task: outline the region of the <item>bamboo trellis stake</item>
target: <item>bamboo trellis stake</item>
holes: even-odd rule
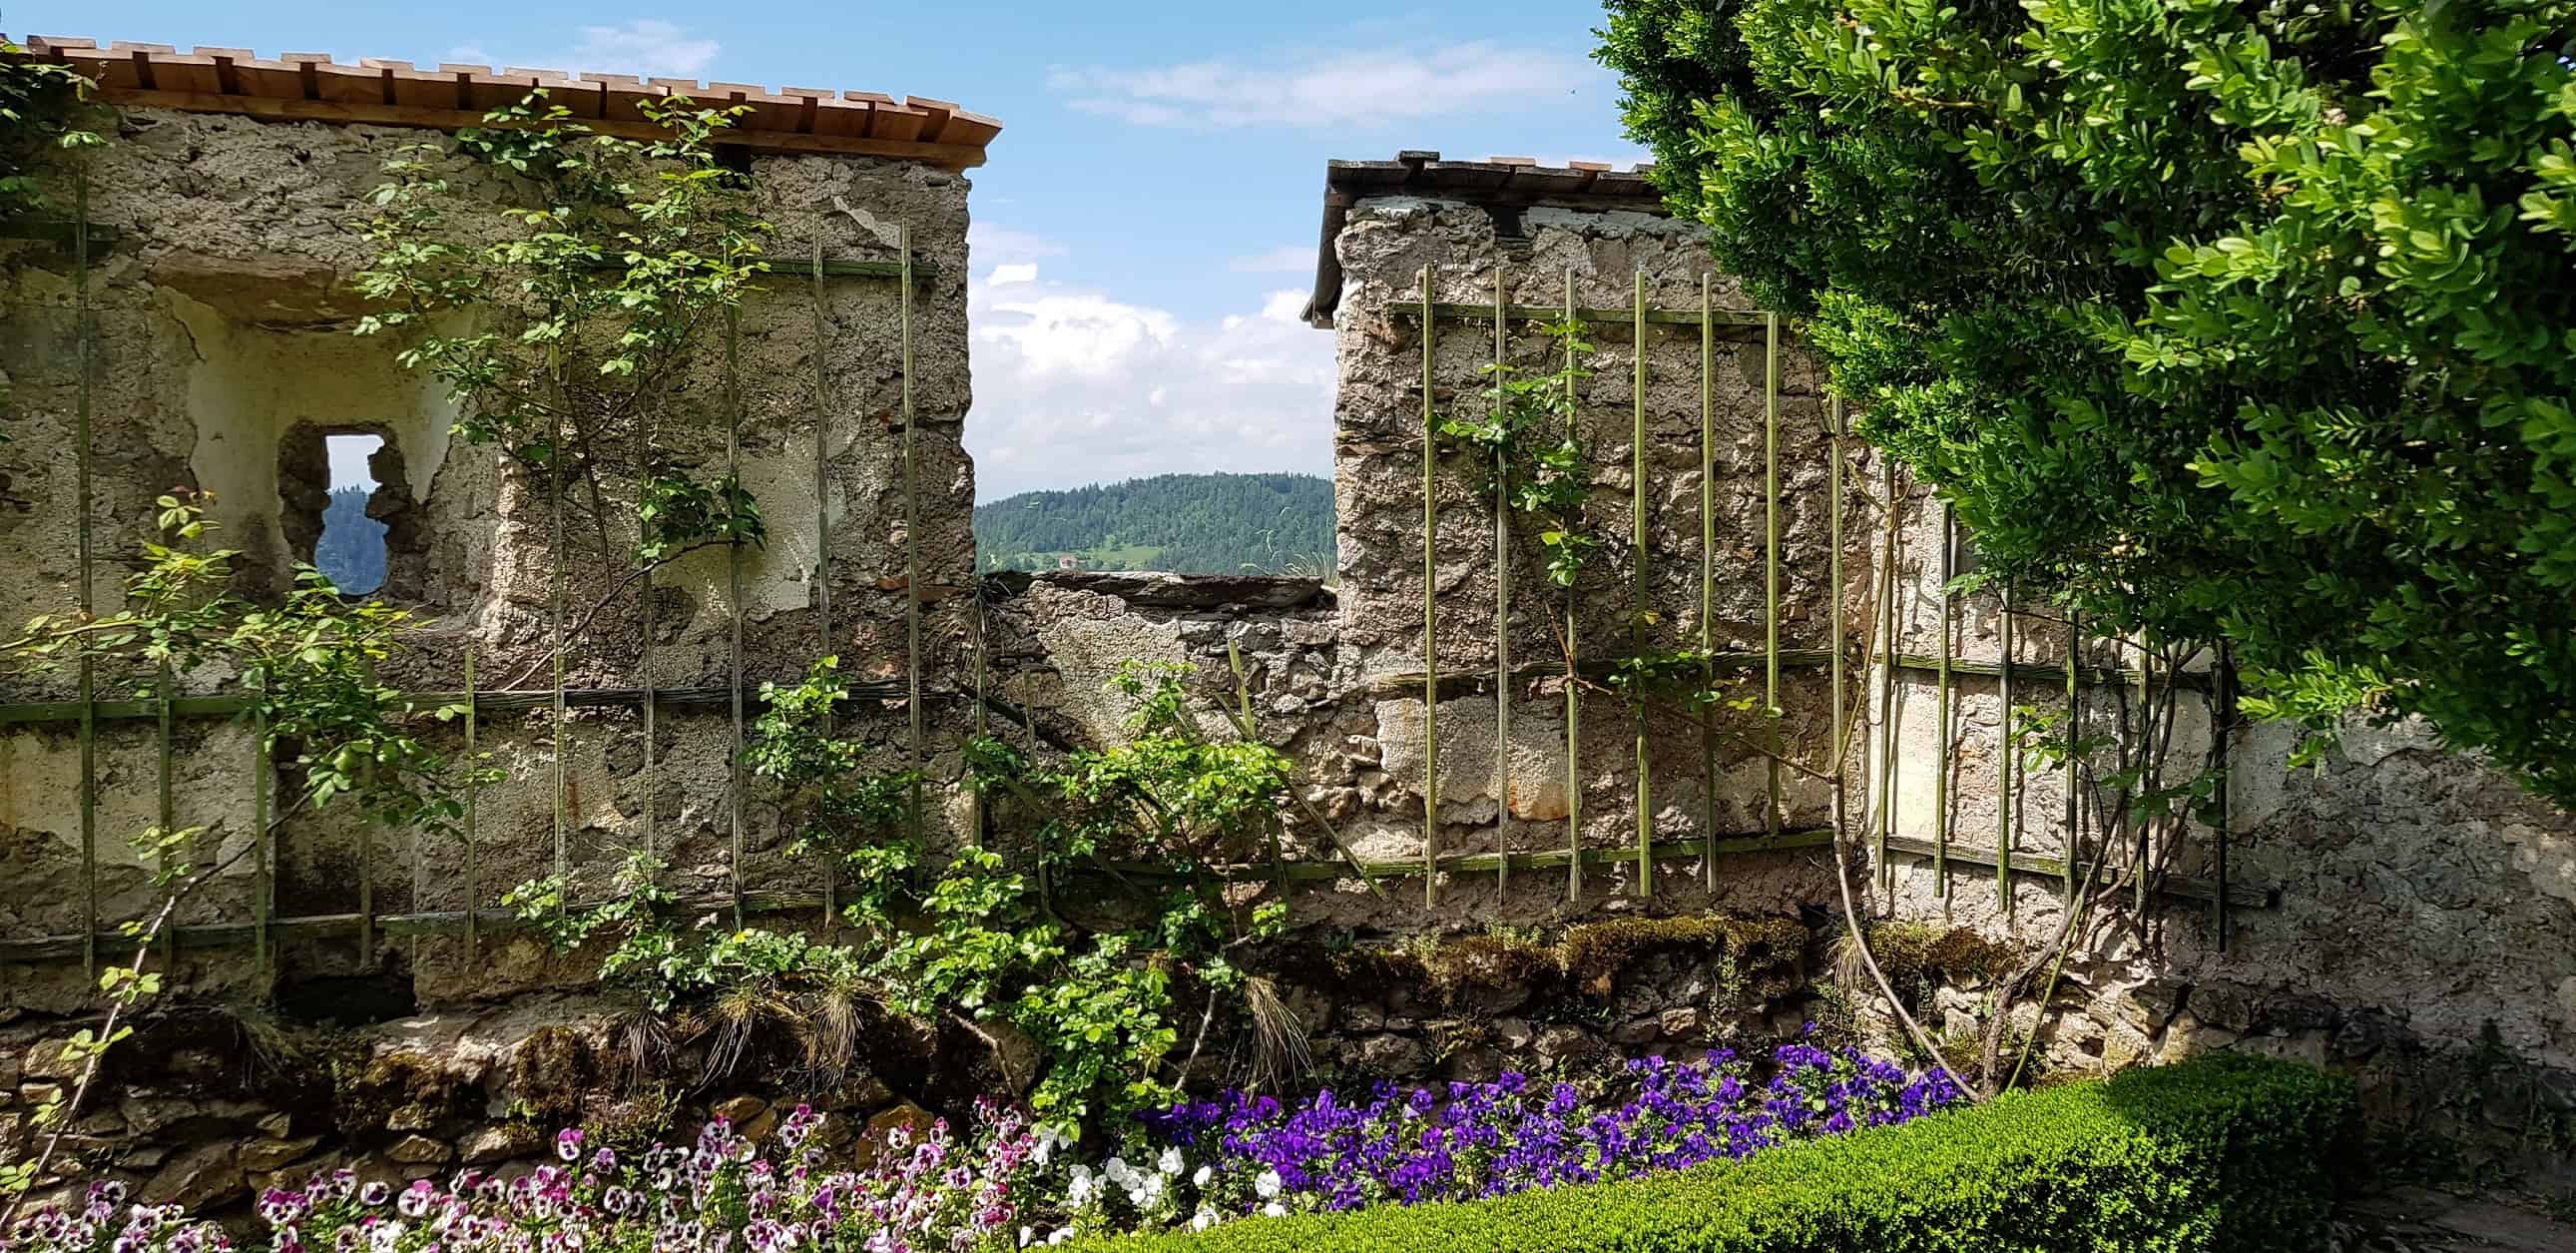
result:
[[[1437,322],[1434,315],[1433,266],[1425,264],[1420,273],[1422,316],[1422,461],[1424,521],[1423,536],[1424,581],[1423,598],[1424,712],[1424,896],[1426,908],[1437,905],[1439,821],[1437,735],[1438,713],[1438,666],[1436,650],[1436,439],[1434,360]]]
[[[1714,332],[1712,276],[1704,270],[1700,283],[1700,511],[1701,515],[1699,637],[1702,691],[1700,759],[1702,770],[1702,833],[1708,849],[1703,864],[1704,887],[1713,894],[1717,885],[1717,800],[1716,734],[1712,711],[1716,678],[1714,626],[1715,551],[1713,358],[1715,342]]]
[[[829,399],[826,355],[829,345],[826,328],[823,248],[824,214],[817,210],[811,240],[811,306],[814,401],[813,461],[816,529],[814,576],[819,656],[834,656],[831,596],[831,544],[828,447]],[[823,858],[821,925],[828,934],[836,912],[837,866],[832,858]],[[820,714],[821,734],[828,739],[834,733],[835,716],[828,701]]]
[[[2014,739],[2014,631],[2012,589],[2008,583],[2000,594],[1998,626],[2001,672],[1998,679],[2001,708],[1998,760],[1998,823],[1996,885],[1999,902],[2008,924],[2014,916],[2015,905],[2011,882],[2012,854],[2018,830],[2019,804]]]
[[[174,752],[172,704],[175,679],[171,665],[165,658],[156,669],[155,696],[157,705],[156,722],[156,790],[157,794],[156,825],[162,842],[158,863],[165,876],[170,870],[170,842],[175,839],[177,829],[174,790]],[[164,953],[170,968],[175,970],[176,945],[165,936]],[[368,869],[365,844],[362,837],[359,866],[363,891]]]
[[[425,849],[420,825],[414,822],[405,830],[409,856],[408,908],[415,913],[424,909],[423,887],[425,879]],[[416,936],[410,946],[410,958],[414,965],[418,965],[420,958],[419,940]],[[371,766],[368,777],[371,783],[375,776]]]
[[[728,867],[735,929],[741,930],[745,921],[745,888],[742,871],[744,849],[742,760],[744,751],[742,542],[738,531],[728,544],[729,662],[730,741],[727,801],[730,848]],[[739,304],[727,305],[723,346],[723,386],[726,421],[725,465],[729,493],[739,491],[739,449],[741,412],[738,369]]]
[[[1939,588],[1939,641],[1936,676],[1936,726],[1934,800],[1934,895],[1946,900],[1948,893],[1950,739],[1952,732],[1952,664],[1954,611],[1949,585],[1954,573],[1957,534],[1953,515],[1946,502],[1940,505],[1941,549],[1938,566]]]
[[[376,969],[376,917],[373,866],[374,825],[361,811],[356,824],[358,845],[357,849],[358,889],[359,896],[358,967],[362,972]],[[362,765],[360,786],[363,792],[372,792],[375,780],[372,763]]]
[[[1580,686],[1577,681],[1579,657],[1578,589],[1570,584],[1566,589],[1564,614],[1566,775],[1568,901],[1580,901],[1583,882],[1581,823],[1582,782],[1580,760]],[[1576,373],[1579,358],[1571,335],[1565,342],[1566,406],[1566,435],[1570,441],[1580,437],[1579,388]],[[1570,326],[1577,316],[1575,272],[1570,265],[1563,270],[1563,321]],[[1426,334],[1432,320],[1427,307],[1425,313]]]
[[[1893,457],[1882,457],[1882,492],[1884,499],[1883,570],[1879,592],[1885,645],[1880,664],[1880,768],[1875,860],[1882,891],[1894,888],[1893,866],[1888,857],[1888,842],[1895,826],[1898,791],[1899,736],[1897,722],[1897,653],[1900,642],[1898,615],[1902,517],[1897,497],[1898,483]]]
[[[266,715],[262,713],[254,718],[252,775],[253,797],[252,837],[254,986],[262,998],[266,998],[271,968],[269,925],[273,910],[272,845],[268,824],[271,766]],[[470,792],[467,811],[468,831],[472,825]],[[469,852],[468,873],[470,884],[472,868]]]
[[[1765,831],[1775,833],[1780,830],[1782,789],[1780,719],[1780,659],[1781,535],[1779,472],[1780,321],[1775,313],[1765,319],[1765,570],[1766,685],[1764,715],[1768,727],[1767,742]]]
[[[972,665],[973,699],[973,735],[978,742],[988,736],[987,697],[986,608],[982,575],[978,571],[974,576],[972,596],[974,609]],[[981,847],[985,841],[986,810],[981,790],[970,786],[967,790],[969,813],[967,840],[970,846]]]
[[[549,455],[551,575],[550,594],[550,641],[552,693],[551,728],[552,741],[551,796],[554,875],[561,881],[569,872],[566,822],[565,639],[565,545],[562,434],[559,418],[553,433],[556,446]],[[549,370],[559,415],[563,410],[565,391],[559,347],[549,346]],[[568,907],[571,893],[567,886],[559,908]]]
[[[462,821],[466,959],[469,967],[475,963],[479,949],[477,914],[480,906],[478,852],[479,763],[478,746],[478,715],[474,701],[477,656],[474,642],[468,641],[463,652],[463,675],[466,697],[462,716],[465,772]],[[265,757],[260,786],[265,789]]]
[[[1507,440],[1496,440],[1493,501],[1496,580],[1495,626],[1496,654],[1495,684],[1496,706],[1495,767],[1498,809],[1496,833],[1498,891],[1507,888],[1510,867],[1512,808],[1511,765],[1511,651],[1510,644],[1511,540]],[[1504,387],[1507,363],[1506,312],[1508,305],[1506,267],[1498,262],[1495,268],[1492,372],[1497,423],[1507,420],[1502,410],[1509,402]]]
[[[1392,861],[1301,861],[1290,864],[1291,881],[1309,883],[1346,880],[1356,869],[1370,876],[1409,877],[1423,873],[1420,859],[1410,856]],[[1720,846],[1723,857],[1831,847],[1831,829],[1791,830],[1774,839],[1755,832],[1740,833]],[[379,914],[378,925],[389,935],[451,934],[463,928],[463,910]],[[0,941],[0,961],[78,956],[79,937],[63,935]],[[273,930],[290,940],[347,934],[358,922],[355,913],[281,918]],[[182,951],[235,946],[250,933],[247,923],[194,924],[176,929]],[[759,915],[810,912],[819,900],[814,894],[753,893],[748,908]],[[2170,875],[2157,885],[2158,896],[2205,905],[2214,889],[2209,880]],[[1212,874],[1226,883],[1250,883],[1273,879],[1273,868],[1264,862],[1211,866]],[[1444,855],[1438,866],[1443,874],[1480,874],[1490,872],[1496,853]],[[2268,908],[2277,906],[2279,891],[2235,885],[2229,891],[2234,908]],[[1704,850],[1696,839],[1661,842],[1654,848],[1657,861],[1697,860]],[[1564,849],[1514,854],[1515,869],[1554,869],[1569,858]],[[1110,862],[1109,867],[1132,878],[1164,878],[1172,873],[1166,864]],[[2033,855],[2019,861],[2017,873],[2055,876],[2061,871],[2057,858]],[[1584,850],[1583,860],[1596,864],[1625,863],[1634,851],[1622,846]],[[678,905],[692,911],[721,911],[722,896],[684,898]],[[1953,856],[1962,863],[1984,866],[1992,860],[1984,850],[1961,847]],[[1928,841],[1901,840],[1896,847],[1905,855],[1928,856]],[[512,919],[499,919],[486,928],[496,932],[518,931],[525,926]]]
[[[650,558],[640,558],[638,609],[640,620],[640,671],[644,697],[641,708],[642,749],[641,760],[641,821],[644,845],[648,855],[659,856],[656,822],[657,767],[655,675],[655,645],[654,564]],[[651,475],[651,445],[654,428],[652,408],[648,402],[637,415],[636,468],[638,504],[639,551],[644,547],[643,523],[640,514],[645,486]]]
[[[1230,635],[1226,641],[1230,669],[1236,684],[1237,706],[1236,728],[1239,736],[1248,743],[1256,739],[1257,723],[1249,687],[1248,674],[1243,662],[1238,641]],[[1291,889],[1290,876],[1282,839],[1285,816],[1274,812],[1266,817],[1263,823],[1270,856],[1276,875],[1276,886],[1284,903]],[[1336,844],[1341,844],[1336,832],[1333,837]],[[1369,881],[1373,891],[1375,887],[1373,879]],[[1352,864],[1359,865],[1355,856]]]
[[[1646,277],[1642,269],[1633,273],[1632,500],[1630,643],[1632,657],[1645,652],[1649,549],[1645,395],[1647,380]],[[1634,893],[1643,898],[1653,892],[1653,811],[1651,754],[1643,692],[1631,692],[1635,726],[1637,870]]]
[[[1513,304],[1507,307],[1507,316],[1516,320],[1558,320],[1591,324],[1611,325],[1629,319],[1632,311],[1625,305],[1614,307],[1592,307]],[[1761,326],[1768,315],[1758,311],[1715,309],[1705,314],[1697,308],[1650,308],[1646,319],[1650,324],[1668,326],[1698,325],[1706,318],[1724,326]],[[1490,307],[1483,301],[1468,303],[1443,302],[1432,305],[1432,315],[1444,320],[1482,322],[1490,317]],[[1406,318],[1420,318],[1424,312],[1417,303],[1409,300],[1389,306],[1389,313]]]
[[[1384,861],[1301,860],[1288,866],[1292,882],[1335,882],[1357,872],[1366,878],[1419,876],[1426,869],[1417,857]],[[1828,847],[1833,839],[1829,830],[1791,830],[1774,839],[1753,832],[1726,842],[1722,856],[1751,855]],[[379,914],[377,923],[388,935],[454,934],[464,927],[465,910]],[[13,961],[77,956],[81,939],[66,935],[0,940],[0,960]],[[359,922],[356,914],[332,914],[279,919],[274,930],[289,940],[348,934]],[[173,928],[182,951],[239,945],[251,930],[243,923],[210,923]],[[820,900],[815,894],[753,893],[746,906],[750,913],[768,915],[811,912]],[[1275,879],[1275,867],[1260,863],[1212,865],[1208,871],[1225,883],[1250,883]],[[1445,855],[1436,865],[1441,874],[1464,875],[1490,872],[1497,853]],[[1557,849],[1512,855],[1516,870],[1552,869],[1569,859],[1568,851]],[[1696,860],[1704,851],[1697,840],[1660,842],[1653,851],[1658,861]],[[1109,862],[1108,868],[1131,878],[1164,878],[1172,874],[1168,864]],[[1619,847],[1584,850],[1580,860],[1603,865],[1633,859],[1633,850]],[[2165,892],[2180,899],[2202,900],[2207,885],[2178,877],[2164,884]],[[722,911],[726,901],[720,896],[681,898],[675,907],[693,913]],[[491,931],[505,933],[523,930],[530,924],[506,917],[494,920]],[[2268,897],[2238,888],[2242,903],[2263,903]]]
[[[2063,762],[2065,819],[2063,896],[2071,901],[2077,889],[2075,866],[2082,856],[2081,820],[2082,812],[2078,747],[2081,741],[2083,700],[2079,680],[2079,652],[2082,638],[2080,612],[2070,607],[2067,616],[2065,667],[2067,707],[2067,748]]]
[[[899,300],[901,449],[906,565],[908,764],[910,775],[908,822],[911,839],[919,846],[923,833],[924,722],[922,704],[922,603],[919,535],[914,374],[915,369],[913,252],[908,220],[897,224],[897,242],[900,255],[900,295]]]
[[[2217,774],[2215,799],[2214,866],[2217,891],[2213,900],[2213,927],[2217,951],[2226,953],[2229,943],[2229,848],[2232,825],[2232,730],[2238,712],[2237,679],[2231,643],[2221,642],[2217,656],[2217,690],[2213,732]]]
[[[75,256],[76,405],[79,601],[84,620],[95,619],[93,522],[95,513],[92,446],[93,328],[89,297],[89,234],[86,165],[75,170],[75,220],[72,226]],[[78,731],[80,840],[84,890],[83,958],[86,975],[97,978],[99,964],[96,940],[100,920],[97,882],[96,817],[97,801],[95,663],[84,648],[78,678],[80,710]]]
[[[2139,696],[2138,768],[2143,772],[2149,754],[2156,752],[2156,721],[2153,711],[2153,636],[2142,628],[2139,638],[2138,692]],[[2132,816],[2137,828],[2132,872],[2135,904],[2142,926],[2149,903],[2148,874],[2151,863],[2154,821],[2143,813]]]
[[[1844,470],[1846,425],[1842,398],[1837,394],[1827,394],[1829,527],[1828,614],[1829,627],[1832,781],[1839,793],[1848,770],[1847,715],[1844,699],[1846,681],[1842,592],[1844,553]],[[1842,808],[1837,804],[1834,817],[1838,848],[1844,822]],[[1773,650],[1771,666],[1776,674],[1778,652]]]

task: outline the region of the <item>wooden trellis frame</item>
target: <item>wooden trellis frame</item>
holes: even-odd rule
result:
[[[2080,789],[2069,761],[2063,852],[2051,858],[2022,850],[2024,773],[2017,767],[2015,680],[2051,677],[2051,669],[2018,660],[2018,612],[2007,589],[1998,607],[1999,661],[1983,662],[1957,657],[1958,614],[1950,587],[1962,537],[1947,504],[1938,504],[1937,652],[1927,657],[1900,651],[1897,578],[1903,544],[1896,469],[1883,465],[1884,567],[1877,587],[1880,634],[1868,662],[1878,667],[1877,775],[1863,783],[1876,800],[1866,821],[1883,888],[1893,886],[1893,855],[1921,856],[1933,862],[1933,894],[1947,900],[1953,863],[1993,870],[2000,906],[2011,915],[2015,876],[2056,878],[2072,894],[2083,862]],[[1563,303],[1556,307],[1507,303],[1507,276],[1497,264],[1490,305],[1436,300],[1437,266],[1422,266],[1415,298],[1390,308],[1421,323],[1424,532],[1424,665],[1419,675],[1384,677],[1377,686],[1419,682],[1425,706],[1425,869],[1433,880],[1454,861],[1437,854],[1437,710],[1442,688],[1436,653],[1437,323],[1490,321],[1497,368],[1505,364],[1506,322],[1515,319],[1627,325],[1633,335],[1631,646],[1640,646],[1648,545],[1645,402],[1649,326],[1697,326],[1701,332],[1701,642],[1704,680],[1731,660],[1716,652],[1708,628],[1714,603],[1713,364],[1716,326],[1762,327],[1764,334],[1764,518],[1765,642],[1762,652],[1767,742],[1764,834],[1777,837],[1784,821],[1778,724],[1783,665],[1826,665],[1834,749],[1849,751],[1841,590],[1848,427],[1839,395],[1826,396],[1830,641],[1821,654],[1794,656],[1781,646],[1780,322],[1776,314],[1715,308],[1706,275],[1698,309],[1652,309],[1643,271],[1632,275],[1632,302],[1624,309],[1578,306],[1573,268],[1565,270]],[[1950,812],[1954,798],[1955,690],[1959,676],[1994,676],[2000,702],[1996,839],[1991,850],[1954,844]],[[1562,627],[1566,657],[1567,839],[1568,898],[1581,899],[1583,865],[1632,859],[1637,893],[1650,894],[1657,853],[1651,825],[1652,767],[1642,708],[1637,725],[1637,843],[1628,858],[1609,858],[1581,841],[1580,706],[1575,675],[1598,669],[1581,661],[1574,598],[1569,595]],[[1933,839],[1925,841],[1896,834],[1901,722],[1897,675],[1931,673],[1935,703]],[[2128,868],[2141,911],[2152,895],[2210,902],[2222,934],[2230,906],[2272,904],[2278,893],[2229,882],[2224,829],[2216,833],[2216,879],[2150,874],[2151,833],[2141,828]],[[1498,582],[1496,696],[1499,874],[1518,863],[1509,853],[1509,686],[1522,672],[1509,663],[1507,582]],[[2081,633],[2071,616],[2063,671],[2070,720],[2080,715],[2084,685],[2138,682],[2142,696],[2151,690],[2150,660],[2137,669],[2082,666],[2073,647]],[[1703,718],[1702,859],[1705,884],[1714,893],[1722,847],[1714,816],[1715,753],[1713,724]],[[1495,561],[1501,580],[1509,579],[1509,531],[1497,508]],[[2220,686],[2204,675],[2168,675],[2164,680],[2204,688]],[[1436,903],[1436,886],[1426,884],[1426,903]],[[1568,395],[1569,423],[1580,398]]]

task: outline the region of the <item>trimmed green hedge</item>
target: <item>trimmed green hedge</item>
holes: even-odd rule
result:
[[[2009,1095],[1982,1107],[1763,1152],[1750,1159],[1617,1184],[1563,1187],[1493,1200],[1234,1222],[1210,1230],[1085,1242],[1100,1253],[1726,1253],[2185,1253],[2310,1253],[2322,1247],[2338,1171],[2358,1156],[2358,1101],[2348,1082],[2304,1065],[2224,1055],[2090,1083]]]

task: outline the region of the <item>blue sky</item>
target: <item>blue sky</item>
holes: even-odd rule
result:
[[[417,4],[123,0],[116,4],[16,1],[0,12],[0,30],[25,33],[288,51],[646,74],[934,96],[1001,119],[1006,128],[973,178],[976,402],[967,425],[982,497],[1172,470],[1329,470],[1331,335],[1293,321],[1311,280],[1325,160],[1426,147],[1468,159],[1498,153],[1632,162],[1643,154],[1618,131],[1615,81],[1588,59],[1600,10],[1579,0],[1428,0],[1415,4],[1007,3],[649,6],[465,0]]]

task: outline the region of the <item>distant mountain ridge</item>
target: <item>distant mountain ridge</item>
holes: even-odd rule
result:
[[[973,513],[980,563],[985,570],[1057,570],[1069,556],[1083,569],[1157,570],[1184,573],[1271,573],[1329,577],[1334,567],[1334,500],[1329,479],[1294,473],[1216,474],[1160,475],[1068,490],[1028,492],[978,506]]]

